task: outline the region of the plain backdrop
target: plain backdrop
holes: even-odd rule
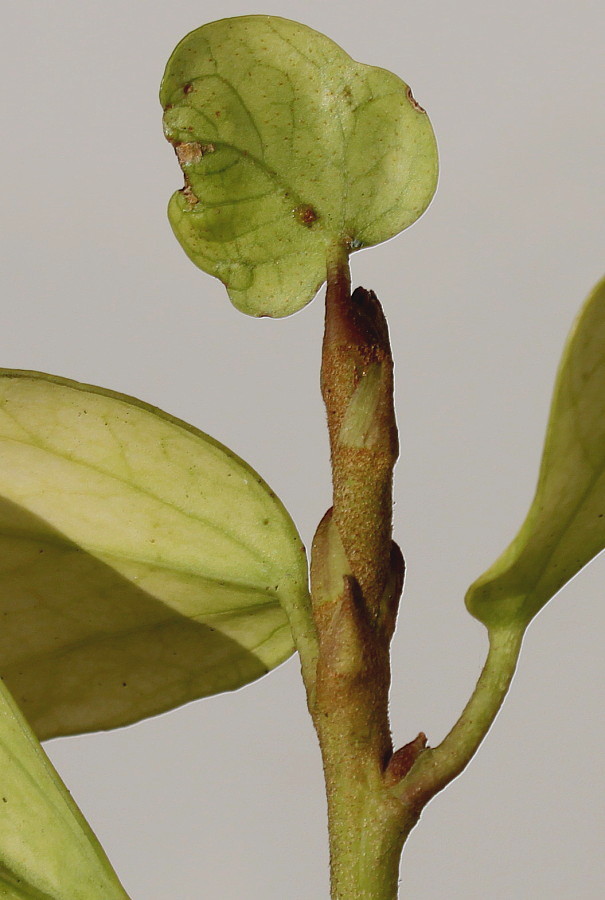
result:
[[[259,12],[291,17],[326,33],[360,61],[391,68],[407,81],[432,119],[441,151],[441,185],[429,212],[402,237],[353,257],[353,280],[377,291],[388,315],[397,367],[397,401],[402,451],[397,473],[395,533],[408,561],[408,579],[393,651],[392,719],[395,741],[402,745],[423,729],[435,745],[450,727],[472,689],[485,653],[484,629],[464,611],[463,592],[513,537],[533,493],[555,367],[567,332],[580,302],[604,271],[605,132],[602,0],[443,0],[264,1],[262,8],[238,1],[18,0],[3,9],[0,58],[3,120],[1,366],[47,371],[135,395],[189,421],[233,448],[265,477],[287,505],[307,545],[330,500],[327,446],[318,377],[323,310],[321,297],[293,318],[278,321],[249,319],[232,308],[221,284],[197,270],[178,247],[164,215],[169,195],[183,183],[173,152],[162,136],[157,90],[167,57],[183,34],[218,17]],[[104,845],[133,900],[325,900],[329,894],[321,765],[294,658],[256,684],[116,732],[52,741],[48,752]],[[470,769],[428,807],[408,843],[402,868],[402,898],[484,900],[589,900],[605,893],[602,651],[605,620],[605,559],[598,560],[566,587],[531,627],[505,708]]]

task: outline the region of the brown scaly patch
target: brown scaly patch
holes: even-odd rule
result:
[[[187,202],[190,207],[194,206],[199,202],[199,198],[195,194],[192,189],[189,183],[186,183],[184,188],[181,190],[181,194],[183,195]]]
[[[307,204],[302,204],[295,208],[293,212],[294,216],[299,222],[307,227],[311,227],[318,219],[318,215],[314,208]]]
[[[181,167],[199,162],[205,154],[214,152],[215,148],[212,144],[202,144],[198,142],[175,142],[174,148]]]

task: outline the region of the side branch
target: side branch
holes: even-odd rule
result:
[[[429,800],[444,788],[465,769],[487,734],[497,715],[508,692],[516,668],[524,633],[524,628],[508,629],[494,629],[489,632],[490,647],[486,661],[474,691],[459,719],[438,747],[422,751],[408,774],[393,791],[398,798],[419,812]]]

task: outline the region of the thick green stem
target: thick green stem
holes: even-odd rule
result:
[[[333,900],[396,900],[399,860],[404,839],[416,820],[413,812],[389,790],[387,774],[389,761],[393,758],[387,719],[388,668],[388,638],[378,639],[362,610],[352,577],[346,577],[341,595],[333,603],[327,600],[323,611],[330,610],[330,617],[323,620],[317,678],[315,721],[323,756],[328,804],[332,895]],[[315,548],[325,547],[326,533],[334,526],[329,518],[322,523]],[[394,577],[390,582],[392,591],[399,591],[400,585]],[[319,576],[315,581],[321,587],[326,585]]]
[[[396,900],[398,893],[399,867],[403,842],[417,819],[406,813],[402,805],[385,792],[383,776],[360,754],[343,761],[337,748],[332,749],[327,739],[324,749],[324,758],[337,760],[333,769],[328,763],[325,768],[328,791],[328,804],[330,827],[331,893],[332,900]]]

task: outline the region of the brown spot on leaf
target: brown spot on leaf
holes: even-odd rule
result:
[[[411,87],[407,86],[406,94],[408,99],[411,104],[418,112],[422,113],[426,113],[426,110],[417,102],[412,93]]]
[[[295,217],[299,222],[307,227],[311,227],[318,219],[318,214],[312,206],[308,204],[302,204],[294,209],[293,213]]]
[[[199,198],[195,194],[189,184],[186,184],[184,188],[181,191],[182,194],[190,207],[194,206],[199,202]]]
[[[193,85],[191,82],[187,82],[189,83],[184,84],[183,89],[184,94],[188,94],[192,92],[194,88],[193,89]]]
[[[181,167],[199,162],[205,154],[214,152],[215,148],[212,144],[203,144],[196,142],[178,142],[174,144],[175,151]]]

